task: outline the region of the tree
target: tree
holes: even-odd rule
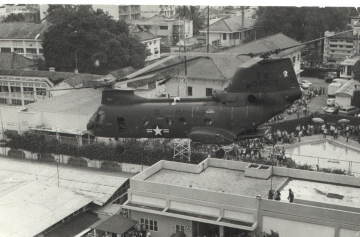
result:
[[[354,79],[360,81],[360,60],[358,60],[354,65],[352,69],[352,70],[354,74]]]
[[[25,21],[25,17],[24,15],[20,13],[16,14],[14,13],[12,13],[8,15],[4,20],[4,22],[8,23],[9,22],[23,22]]]
[[[341,31],[346,29],[348,18],[357,10],[349,7],[327,7],[323,8],[317,7],[259,7],[258,12],[257,10],[258,19],[254,25],[257,31],[257,38],[259,38],[281,32],[286,35],[299,41],[303,42],[322,37],[325,31],[333,31],[337,30]]]
[[[178,7],[177,7],[176,11],[179,15],[179,17],[184,17],[184,16],[188,19],[193,21],[193,35],[198,35],[200,30],[205,28],[205,17],[201,14],[199,6],[188,6],[182,7],[184,6],[180,6]]]
[[[47,67],[54,67],[60,71],[72,71],[76,68],[82,73],[106,74],[110,71],[129,66],[136,68],[143,68],[146,55],[146,46],[140,42],[137,38],[130,36],[128,26],[124,21],[116,21],[106,14],[101,10],[94,11],[90,5],[58,5],[54,6],[50,5],[46,19],[54,24],[44,35],[43,46],[45,59]]]

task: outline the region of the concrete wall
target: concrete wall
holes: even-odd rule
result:
[[[176,225],[180,225],[185,226],[184,228],[189,230],[189,228],[185,228],[190,227],[190,229],[190,231],[185,230],[186,237],[192,237],[192,221],[183,219],[164,216],[149,213],[141,212],[136,211],[132,210],[130,216],[131,219],[135,220],[140,222],[141,218],[153,220],[156,220],[158,223],[158,231],[150,231],[152,237],[168,237],[175,233],[175,231]]]

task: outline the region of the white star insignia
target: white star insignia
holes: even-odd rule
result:
[[[155,133],[155,135],[163,135],[161,133],[163,129],[160,129],[157,125],[155,130],[154,128],[153,130]]]

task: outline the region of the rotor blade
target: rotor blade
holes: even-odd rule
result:
[[[78,88],[72,88],[56,89],[43,90],[39,91],[32,91],[16,92],[11,92],[14,93],[21,93],[25,94],[38,93],[52,91],[56,91],[71,90],[77,90],[82,89],[93,88],[95,87],[80,87]],[[8,93],[10,93],[9,91]]]

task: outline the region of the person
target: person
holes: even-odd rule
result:
[[[281,199],[281,194],[279,190],[277,190],[275,194],[274,200],[280,201]]]
[[[350,131],[347,131],[346,136],[346,142],[348,142],[350,135]]]
[[[294,199],[294,194],[290,188],[289,191],[289,195],[287,199],[288,199],[290,203],[292,203]]]
[[[323,138],[326,138],[327,132],[327,128],[325,126],[323,133]]]
[[[269,190],[268,197],[268,199],[272,200],[274,195],[272,190]]]
[[[334,139],[337,139],[338,134],[338,130],[335,126],[334,131]]]
[[[147,230],[146,233],[146,237],[151,237],[151,234],[149,230]]]
[[[298,136],[298,142],[301,142],[302,131],[300,129]]]

